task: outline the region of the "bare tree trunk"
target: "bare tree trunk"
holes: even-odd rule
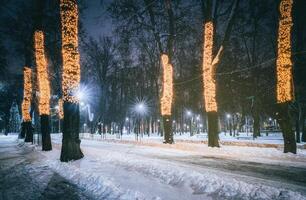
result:
[[[282,103],[278,105],[278,107],[277,120],[279,124],[283,134],[284,144],[284,153],[286,153],[290,152],[296,154],[297,149],[296,144],[295,135],[293,130],[292,129],[292,125],[290,119],[289,112],[288,114],[289,108],[288,103]]]
[[[258,111],[255,110],[253,114],[253,138],[256,138],[260,136],[260,117]]]
[[[163,116],[163,120],[164,134],[164,143],[172,144],[174,142],[173,139],[172,124],[171,116]]]
[[[33,132],[32,123],[30,122],[24,122],[25,130],[25,142],[29,142],[33,143]]]
[[[305,106],[302,107],[301,118],[302,133],[302,137],[301,140],[302,142],[306,142],[306,134],[305,119],[305,113],[306,115],[305,110]]]
[[[21,125],[21,131],[19,137],[19,139],[24,139],[25,137],[26,132],[25,127],[25,122],[22,122]]]
[[[80,116],[79,109],[79,105],[75,103],[65,102],[64,103],[64,123],[63,132],[62,147],[60,160],[63,162],[67,162],[73,160],[77,160],[84,157],[84,156],[80,148],[80,145],[81,141],[79,138],[79,124],[80,126],[79,117]]]
[[[40,116],[41,120],[41,125],[42,141],[42,150],[44,151],[48,151],[52,150],[51,138],[50,134],[49,117],[49,115],[42,115]]]
[[[208,138],[209,138],[208,142],[208,146],[211,147],[220,147],[219,144],[219,135],[218,126],[218,116],[217,112],[209,112],[207,113],[208,125]]]

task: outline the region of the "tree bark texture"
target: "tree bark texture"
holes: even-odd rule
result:
[[[219,144],[218,127],[218,116],[217,112],[209,112],[207,113],[208,125],[208,146],[211,147],[220,147]]]
[[[49,115],[42,115],[40,116],[41,122],[41,126],[42,142],[42,150],[44,151],[48,151],[52,150],[51,138],[50,134],[49,117]]]
[[[29,142],[33,143],[33,132],[32,123],[30,122],[24,122],[25,130],[25,142]]]
[[[296,154],[297,149],[296,145],[295,134],[292,128],[294,126],[292,126],[289,113],[288,114],[289,108],[288,103],[280,103],[282,104],[278,104],[277,113],[277,120],[279,124],[282,131],[284,142],[284,153],[286,153],[290,152]]]
[[[173,139],[172,124],[171,116],[163,116],[163,120],[164,136],[164,143],[172,144],[174,141]]]
[[[80,114],[79,109],[79,104],[76,103],[64,102],[64,110],[63,129],[63,133],[62,146],[60,160],[63,162],[67,162],[73,160],[77,160],[83,158],[84,156],[80,148],[80,145],[81,141],[79,138],[79,133],[80,129],[79,124],[80,126],[79,118]]]

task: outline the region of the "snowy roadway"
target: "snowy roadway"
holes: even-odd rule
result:
[[[27,145],[17,147],[16,138],[6,139],[1,135],[0,140],[1,157],[2,155],[6,163],[0,162],[1,175],[12,174],[8,177],[0,179],[1,199],[7,199],[2,195],[13,193],[12,184],[17,191],[18,189],[17,181],[21,182],[20,187],[26,184],[24,178],[28,175],[32,182],[39,182],[38,189],[32,188],[33,199],[64,193],[73,199],[189,199],[301,199],[306,199],[306,164],[305,155],[284,155],[275,153],[271,154],[274,150],[265,153],[275,155],[269,163],[269,156],[262,160],[252,156],[247,157],[247,147],[236,149],[236,153],[224,154],[224,151],[230,149],[217,150],[206,148],[207,152],[186,151],[158,146],[154,147],[98,141],[82,140],[82,149],[85,155],[84,159],[68,163],[62,163],[58,160],[60,152],[60,138],[53,138],[53,152],[41,152],[38,148],[34,151]],[[10,178],[16,178],[16,166],[20,166],[18,170],[24,171],[22,178],[14,182]],[[261,156],[260,150],[256,150],[259,156]],[[239,151],[246,151],[239,156]],[[17,199],[31,199],[23,197]]]

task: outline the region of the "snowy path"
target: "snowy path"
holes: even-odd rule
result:
[[[305,196],[300,196],[296,193],[306,195],[305,184],[306,167],[291,167],[287,161],[284,165],[280,164],[281,160],[274,161],[275,164],[270,164],[255,162],[248,162],[208,156],[206,157],[197,153],[164,148],[142,146],[130,144],[111,143],[102,141],[82,140],[82,148],[86,157],[84,160],[74,162],[75,166],[83,171],[86,178],[89,174],[95,178],[102,177],[102,182],[110,183],[110,189],[120,191],[117,195],[123,199],[134,199],[135,197],[147,199],[228,199],[306,199]],[[113,198],[115,196],[106,196],[109,198]],[[59,139],[55,142],[60,143]],[[59,150],[60,146],[55,147]],[[298,165],[306,166],[300,163]]]
[[[94,199],[81,189],[50,169],[47,165],[43,164],[41,160],[45,159],[42,155],[34,151],[34,148],[19,144],[17,145],[15,137],[6,137],[0,136],[0,200],[10,200],[53,199],[60,199],[64,200],[73,199]]]
[[[211,156],[212,152],[208,153],[201,153],[168,148],[151,147],[129,144],[112,143],[100,141],[82,140],[82,149],[85,155],[83,159],[65,164],[59,161],[61,139],[56,136],[53,140],[53,151],[49,152],[34,151],[28,146],[17,147],[15,141],[0,142],[0,151],[7,152],[7,148],[16,155],[6,156],[7,164],[6,169],[12,168],[13,164],[20,163],[20,170],[24,172],[23,176],[18,178],[22,185],[29,185],[33,182],[40,187],[36,190],[34,186],[30,189],[35,194],[32,199],[41,199],[67,190],[66,194],[71,194],[72,199],[142,199],[190,200],[199,199],[292,199],[306,199],[306,185],[305,181],[306,173],[303,157],[289,156],[284,158],[280,156],[270,164],[265,162],[246,161],[233,159],[233,154],[228,157],[224,156]],[[0,184],[1,188],[9,182],[9,178],[2,178]],[[31,180],[27,181],[20,181],[29,176]],[[1,159],[1,174],[4,170],[2,163]],[[7,159],[16,159],[13,163]],[[282,164],[281,159],[288,161]],[[60,188],[54,194],[55,188]],[[296,163],[298,167],[292,168]],[[28,170],[29,166],[32,170]]]
[[[179,165],[192,170],[196,170],[200,172],[211,171],[211,170],[215,173],[225,172],[226,174],[235,178],[239,178],[245,181],[247,178],[250,183],[262,183],[266,185],[274,186],[296,190],[306,195],[306,167],[297,167],[278,164],[270,164],[251,161],[244,161],[227,158],[220,158],[211,156],[199,155],[191,155],[182,151],[163,149],[154,150],[154,148],[148,147],[109,143],[84,140],[83,143],[83,147],[93,147],[97,149],[115,152],[122,154],[126,154],[140,157],[139,159],[153,159],[158,162],[165,161],[174,166]]]

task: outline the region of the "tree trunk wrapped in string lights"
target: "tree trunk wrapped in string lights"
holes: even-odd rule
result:
[[[49,122],[50,110],[50,85],[48,73],[48,69],[47,62],[45,57],[44,42],[44,33],[41,31],[35,31],[34,40],[35,38],[35,56],[37,71],[37,76],[39,96],[38,101],[39,99],[39,105],[38,105],[41,123],[42,143],[42,150],[44,151],[48,151],[52,150]]]
[[[60,0],[61,29],[62,39],[62,56],[63,60],[62,85],[64,112],[63,132],[63,136],[61,154],[60,161],[67,162],[71,160],[76,160],[82,158],[83,154],[80,148],[79,129],[79,104],[78,99],[76,95],[79,85],[80,81],[80,58],[78,50],[78,8],[76,0]]]
[[[161,59],[163,70],[163,84],[161,102],[161,114],[163,118],[164,134],[164,143],[173,143],[172,123],[171,116],[172,111],[173,93],[173,68],[170,62],[169,63],[169,58],[167,54],[163,54],[161,55]]]
[[[58,101],[58,129],[59,133],[61,133],[62,121],[64,117],[63,108],[63,101],[61,97]]]
[[[213,59],[213,46],[214,30],[214,26],[212,21],[208,20],[204,25],[204,36],[203,59],[202,67],[203,75],[203,82],[204,88],[203,93],[204,91],[205,108],[207,113],[208,119],[208,145],[212,147],[219,147],[218,136],[218,120],[217,111],[218,111],[216,99],[216,89],[215,70],[213,64],[212,65]]]
[[[278,54],[276,63],[277,83],[276,90],[278,107],[277,118],[279,124],[282,130],[284,139],[284,151],[285,153],[289,152],[296,153],[296,145],[295,136],[290,119],[289,112],[289,103],[293,101],[294,97],[293,76],[292,70],[291,49],[291,33],[293,24],[292,19],[292,12],[293,0],[281,0],[279,9],[280,11],[279,23],[278,38]]]
[[[291,31],[293,26],[291,13],[292,9],[293,0],[282,0],[280,4],[280,18],[279,22],[278,41],[278,54],[276,63],[277,69],[277,103],[284,103],[292,101],[294,97],[293,86],[292,66],[291,53]]]
[[[61,121],[64,117],[63,108],[63,101],[61,97],[58,101],[58,116]]]
[[[24,73],[24,95],[22,105],[22,115],[23,119],[22,124],[22,128],[20,138],[25,138],[26,135],[32,135],[32,131],[31,124],[32,126],[30,111],[31,107],[32,93],[32,72],[31,68],[25,66],[23,71]]]

